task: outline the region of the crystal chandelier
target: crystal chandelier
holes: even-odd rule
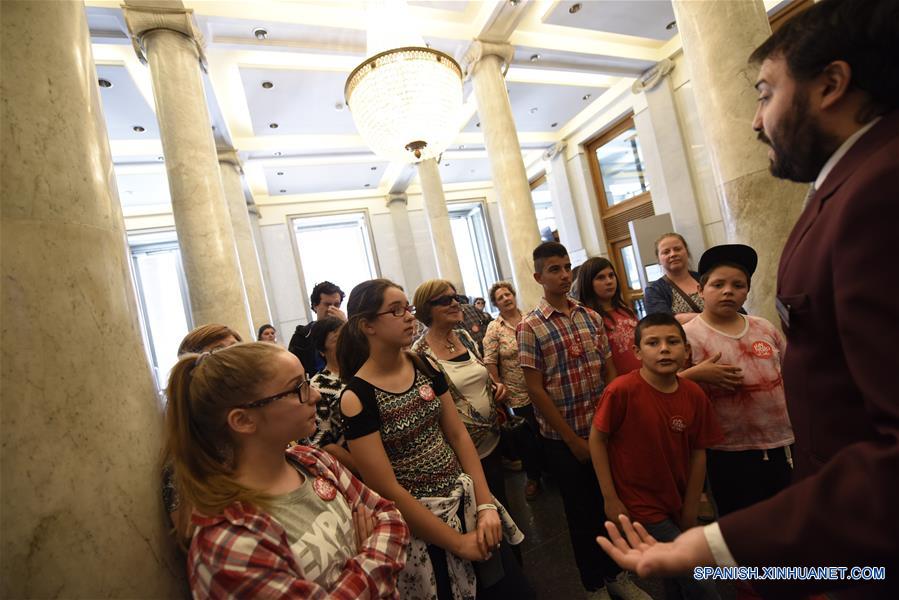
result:
[[[388,160],[408,163],[438,157],[458,134],[460,126],[459,116],[462,105],[462,72],[457,62],[447,54],[421,45],[394,48],[373,54],[351,72],[345,84],[345,99],[358,130],[368,146],[379,156]]]

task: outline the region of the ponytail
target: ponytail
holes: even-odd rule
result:
[[[341,330],[337,342],[336,350],[341,380],[345,383],[349,382],[368,359],[370,355],[370,348],[368,340],[361,329],[363,318],[358,314],[349,318],[347,322]]]
[[[240,485],[234,478],[234,447],[226,417],[231,409],[250,400],[260,384],[273,376],[273,358],[284,349],[272,344],[258,342],[237,345],[210,353],[184,355],[172,369],[167,389],[165,460],[169,461],[174,472],[174,482],[181,501],[177,531],[184,535],[191,508],[208,515],[219,514],[236,500],[265,508],[271,500],[268,496]]]

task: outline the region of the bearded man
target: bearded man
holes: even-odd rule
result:
[[[899,598],[899,381],[899,356],[893,342],[899,340],[899,262],[890,254],[899,223],[899,0],[823,0],[785,24],[754,52],[749,61],[759,65],[757,113],[752,125],[768,148],[771,172],[776,177],[812,184],[806,205],[784,247],[778,273],[777,306],[788,341],[783,370],[787,401],[796,438],[794,484],[771,499],[723,517],[718,523],[689,530],[670,544],[655,543],[642,528],[622,519],[627,540],[616,534],[599,542],[623,567],[636,570],[639,575],[668,575],[701,566],[885,567],[886,580],[876,582],[843,580],[753,581],[753,586],[766,598],[797,598],[810,592],[829,591],[846,598]]]

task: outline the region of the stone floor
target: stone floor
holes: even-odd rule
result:
[[[561,499],[557,488],[551,478],[545,477],[542,493],[533,501],[529,502],[524,499],[525,476],[523,472],[506,471],[506,486],[512,515],[527,537],[522,545],[524,571],[537,593],[537,598],[543,600],[580,600],[586,598],[574,561]],[[634,575],[636,583],[656,600],[678,600],[666,596],[660,579],[637,579]],[[731,586],[718,584],[722,600],[731,600],[735,597]]]

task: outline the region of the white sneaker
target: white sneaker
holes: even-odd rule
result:
[[[606,586],[602,588],[588,593],[587,600],[612,600],[612,599]]]
[[[623,600],[653,600],[650,595],[635,584],[630,578],[628,571],[621,571],[615,580],[607,582],[606,590],[608,590],[607,595],[611,594]]]

